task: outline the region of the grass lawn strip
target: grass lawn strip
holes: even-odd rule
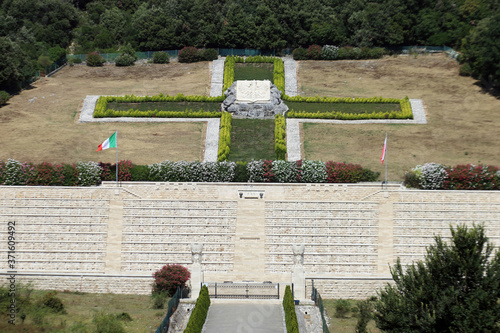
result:
[[[236,63],[235,66],[234,80],[268,80],[274,83],[273,72],[274,67],[273,63]]]
[[[216,112],[220,111],[220,102],[193,102],[185,101],[183,102],[153,102],[131,103],[126,103],[112,102],[108,103],[108,108],[118,111],[129,111],[131,108],[132,110],[145,111],[155,110],[162,111],[182,111],[191,110],[195,111]]]
[[[274,130],[274,119],[236,119],[232,118],[231,144],[231,148],[229,156],[229,161],[247,161],[263,159],[271,160],[275,160],[274,143],[275,145]]]
[[[370,113],[400,111],[401,109],[399,104],[395,103],[336,103],[306,102],[292,102],[284,102],[289,108],[289,110],[308,112],[314,113],[338,112],[359,114],[363,113],[370,114]]]

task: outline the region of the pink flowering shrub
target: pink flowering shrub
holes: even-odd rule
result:
[[[169,264],[164,266],[153,274],[154,280],[153,289],[153,293],[158,293],[167,292],[170,297],[174,295],[178,287],[184,287],[185,283],[190,279],[190,273],[188,269],[181,265],[173,264]]]
[[[447,176],[443,183],[443,188],[451,190],[495,190],[500,189],[499,168],[494,166],[465,164],[467,165],[459,165],[452,167],[446,167]]]
[[[132,162],[129,160],[122,160],[118,162],[118,177],[119,181],[130,181],[131,179],[131,170],[133,166]]]
[[[274,180],[273,165],[273,161],[271,160],[263,160],[263,174],[264,182],[273,182]]]
[[[327,182],[330,183],[354,183],[364,181],[374,181],[378,179],[379,173],[368,170],[363,168],[357,164],[339,163],[337,162],[329,161],[326,162]]]
[[[62,186],[64,183],[63,164],[57,164],[53,165],[47,162],[43,162],[43,163],[35,165],[34,166],[33,174],[28,181],[28,185],[45,186]]]

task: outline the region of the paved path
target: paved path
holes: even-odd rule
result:
[[[284,323],[282,305],[277,302],[259,301],[246,303],[219,303],[216,301],[211,304],[205,324],[202,332],[207,333],[286,333],[286,329]]]

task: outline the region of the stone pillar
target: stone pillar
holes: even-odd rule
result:
[[[191,298],[196,299],[198,296],[201,288],[201,284],[203,281],[203,273],[201,267],[202,256],[203,244],[193,243],[189,246],[191,247],[192,259],[193,263],[192,263],[190,272],[191,274],[190,283],[191,281]]]
[[[294,264],[292,274],[292,281],[294,288],[294,296],[295,300],[306,301],[305,288],[305,275],[303,263],[304,263],[304,256],[305,244],[299,245],[292,245],[292,249],[294,256]]]

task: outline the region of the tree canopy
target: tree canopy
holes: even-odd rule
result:
[[[463,46],[468,53],[467,60],[475,69],[474,73],[493,82],[498,81],[497,63],[498,43],[497,35],[500,6],[499,0],[342,0],[223,0],[2,0],[0,4],[0,37],[7,37],[30,59],[31,73],[39,66],[37,59],[41,56],[48,56],[48,49],[55,47],[67,48],[71,45],[74,53],[103,52],[115,52],[128,42],[138,51],[153,51],[182,48],[186,46],[201,48],[244,48],[273,49],[304,47],[315,44],[324,45],[371,47],[380,46],[388,47],[402,45],[447,45],[460,50]]]
[[[375,306],[376,311],[375,318],[378,327],[386,332],[487,332],[500,332],[500,252],[493,253],[493,245],[489,243],[482,226],[474,226],[470,228],[459,226],[455,229],[451,228],[451,245],[444,242],[441,237],[436,236],[434,245],[428,247],[425,259],[404,268],[399,260],[391,270],[394,283],[379,291],[379,300]]]

